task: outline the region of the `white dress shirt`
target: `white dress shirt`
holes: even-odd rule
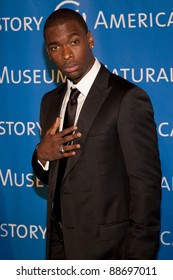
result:
[[[71,89],[72,88],[77,88],[80,92],[80,94],[78,98],[77,111],[76,109],[75,123],[73,124],[76,124],[81,110],[85,100],[92,85],[100,69],[101,65],[97,59],[95,59],[95,62],[90,70],[77,84],[73,84],[73,82],[67,79],[67,91],[64,97],[63,103],[61,108],[60,115],[61,120],[62,120],[60,124],[60,130],[62,130],[64,117],[67,104],[69,100]]]

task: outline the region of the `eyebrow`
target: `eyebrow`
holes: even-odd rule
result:
[[[80,36],[80,34],[76,32],[72,32],[74,33],[70,33],[67,37],[69,39],[73,37],[74,36]],[[59,44],[59,42],[57,41],[53,41],[49,43],[48,46]]]
[[[80,36],[80,34],[76,32],[74,32],[70,34],[66,37],[70,38],[74,36]]]

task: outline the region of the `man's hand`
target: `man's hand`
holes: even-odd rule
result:
[[[52,161],[61,159],[63,157],[70,157],[75,155],[76,154],[75,150],[80,148],[80,144],[71,144],[72,141],[82,136],[80,132],[74,133],[77,129],[77,126],[73,126],[63,130],[59,133],[58,130],[60,123],[60,118],[57,118],[55,122],[52,126],[46,133],[46,134],[43,139],[40,143],[37,149],[37,157],[40,162],[44,165],[45,165],[47,161]],[[60,153],[63,148],[64,153]],[[64,146],[62,145],[65,144]]]

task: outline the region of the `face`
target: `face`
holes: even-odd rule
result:
[[[78,83],[86,74],[91,68],[94,62],[94,57],[92,53],[92,48],[94,44],[93,38],[90,32],[86,33],[84,29],[75,21],[68,21],[61,24],[50,27],[46,29],[45,34],[46,49],[51,60],[55,63],[59,70],[75,83]]]

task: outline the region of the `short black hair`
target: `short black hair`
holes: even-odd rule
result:
[[[44,25],[44,28],[43,33],[45,37],[45,32],[48,27],[49,27],[63,23],[66,21],[74,21],[78,22],[81,27],[82,27],[87,34],[88,30],[88,27],[85,21],[81,15],[77,12],[73,10],[65,8],[61,8],[63,9],[59,9],[51,13],[47,19]]]

